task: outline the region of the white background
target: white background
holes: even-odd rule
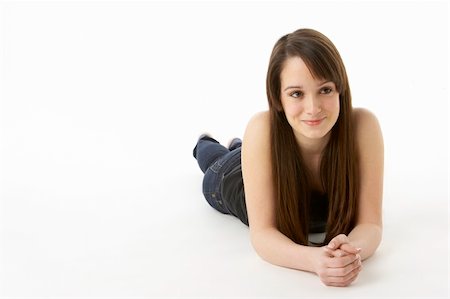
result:
[[[179,2],[29,2],[1,1],[0,9],[0,296],[69,297],[193,296],[222,297],[448,297],[448,5],[443,2]],[[247,228],[236,219],[216,212],[207,205],[201,194],[201,172],[192,156],[192,149],[199,134],[207,130],[224,143],[236,136],[242,137],[248,119],[255,113],[266,108],[265,78],[270,52],[278,37],[302,27],[314,28],[328,36],[337,46],[346,65],[351,84],[354,106],[371,109],[379,117],[385,140],[384,240],[375,256],[364,263],[364,271],[350,288],[326,288],[314,274],[276,267],[261,260],[251,247]]]

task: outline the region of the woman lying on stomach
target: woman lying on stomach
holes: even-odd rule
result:
[[[352,108],[350,88],[345,68],[338,51],[329,39],[319,32],[309,29],[300,29],[279,39],[273,49],[269,64],[266,83],[269,110],[255,115],[249,122],[242,142],[236,137],[226,148],[209,135],[201,135],[193,152],[204,174],[203,192],[210,205],[222,213],[234,215],[249,226],[252,243],[257,253],[265,260],[276,265],[316,273],[324,284],[331,286],[348,286],[357,278],[362,268],[362,261],[372,255],[380,244],[382,232],[383,157],[383,139],[379,124],[375,116],[367,110]],[[322,239],[314,243],[309,237],[315,233],[322,233]]]

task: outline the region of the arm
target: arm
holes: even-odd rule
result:
[[[355,130],[358,150],[360,159],[360,185],[359,206],[357,224],[346,239],[341,237],[336,240],[336,245],[346,252],[351,251],[352,253],[355,248],[361,248],[360,254],[362,260],[372,256],[380,244],[382,235],[382,209],[384,154],[383,138],[379,124],[375,116],[365,109],[354,109]],[[344,245],[345,243],[352,246]]]
[[[369,223],[362,224],[358,224],[352,231],[349,235],[349,240],[352,245],[357,248],[361,248],[360,256],[363,261],[371,256],[372,256],[378,247],[381,241],[382,231],[381,227],[377,225]]]
[[[381,242],[382,232],[382,208],[383,186],[384,158],[384,147],[381,129],[377,119],[371,112],[363,109],[355,109],[354,115],[355,119],[357,143],[360,160],[360,181],[359,210],[357,224],[349,235],[350,242],[356,246],[362,249],[360,254],[363,260],[373,255]]]

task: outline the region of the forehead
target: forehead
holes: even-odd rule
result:
[[[282,70],[280,76],[282,86],[290,85],[295,84],[307,85],[312,84],[316,84],[323,81],[321,78],[315,78],[303,60],[299,57],[290,57],[284,62]]]

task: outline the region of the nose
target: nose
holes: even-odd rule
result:
[[[321,112],[322,108],[321,107],[321,103],[319,99],[312,95],[311,95],[305,99],[305,104],[304,108],[306,113],[309,115],[316,115]]]

